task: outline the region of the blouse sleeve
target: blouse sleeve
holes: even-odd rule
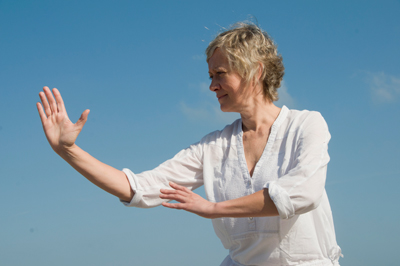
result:
[[[305,213],[314,209],[318,206],[325,189],[325,185],[327,166],[330,159],[327,149],[330,136],[327,125],[320,113],[312,111],[299,128],[299,133],[295,145],[292,169],[276,180],[268,182],[263,186],[268,189],[269,195],[275,204],[282,219],[287,219],[299,214]]]
[[[182,151],[175,155],[172,159],[168,160],[152,170],[136,174],[128,169],[123,169],[135,194],[130,202],[120,201],[126,206],[145,208],[155,207],[161,204],[164,200],[159,197],[161,188],[170,188],[169,183],[170,181],[193,190],[203,185],[203,166],[201,152],[201,146],[199,142]]]

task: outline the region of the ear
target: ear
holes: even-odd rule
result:
[[[254,76],[251,82],[252,82],[253,86],[259,86],[257,85],[262,84],[262,81],[260,81],[263,71],[263,64],[260,62],[258,62],[258,65],[257,72]]]
[[[258,69],[257,80],[259,81],[261,77],[263,72],[263,68],[264,68],[262,63],[260,62],[258,62],[259,66]]]

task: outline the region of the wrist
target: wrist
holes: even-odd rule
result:
[[[74,155],[79,147],[75,144],[74,144],[70,146],[65,146],[61,145],[58,149],[54,149],[54,150],[58,155],[64,159],[76,157]]]
[[[217,203],[213,203],[210,218],[212,219],[224,217],[221,214],[222,205],[221,207],[222,202],[215,202]]]

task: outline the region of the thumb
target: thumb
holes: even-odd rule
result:
[[[88,110],[87,108],[82,114],[81,116],[76,123],[77,126],[82,127],[83,127],[87,120],[88,116],[90,112],[89,108]]]

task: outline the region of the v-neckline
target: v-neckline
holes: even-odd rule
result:
[[[266,144],[262,153],[259,159],[256,163],[254,167],[253,175],[250,175],[250,170],[249,172],[244,150],[243,137],[244,132],[243,131],[242,119],[239,119],[237,136],[237,140],[239,148],[237,150],[239,161],[242,166],[242,171],[243,175],[247,178],[253,179],[256,175],[258,171],[257,170],[264,160],[267,155],[271,149],[276,137],[277,131],[282,121],[286,116],[288,109],[285,105],[283,105],[277,117],[271,127],[270,133]]]

